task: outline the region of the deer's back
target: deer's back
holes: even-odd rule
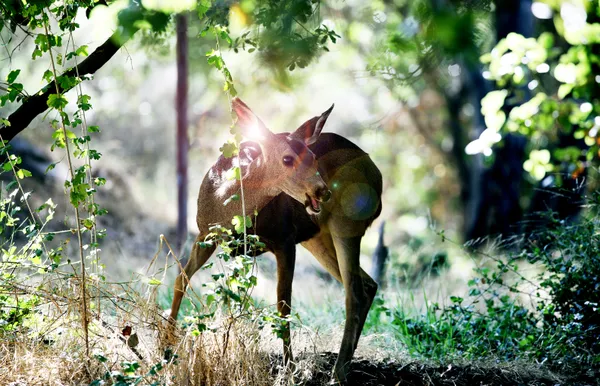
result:
[[[364,234],[364,230],[378,217],[381,211],[382,175],[367,153],[349,140],[334,133],[322,133],[317,142],[309,147],[319,161],[319,170],[333,195],[332,200],[324,206],[323,212],[318,216],[312,216],[308,214],[304,205],[284,193],[269,202],[259,213],[255,221],[254,232],[267,244],[267,248],[272,251],[283,243],[290,242],[299,243],[313,238],[330,219],[349,225],[348,232],[356,236]]]
[[[332,199],[324,205],[326,213],[322,213],[320,217],[321,221],[325,221],[328,215],[338,221],[355,227],[354,233],[362,233],[379,215],[381,211],[382,179],[381,173],[368,154],[348,139],[334,133],[323,133],[317,142],[311,148],[317,157],[320,169],[326,182],[333,194]]]

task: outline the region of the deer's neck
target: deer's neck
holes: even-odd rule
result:
[[[247,211],[260,210],[282,191],[276,182],[274,176],[270,175],[269,171],[263,158],[260,157],[246,167],[242,169],[242,184],[238,184],[238,190],[243,187],[244,198]]]
[[[281,192],[276,180],[270,176],[263,158],[259,158],[250,164],[241,166],[242,177],[242,181],[235,180],[228,180],[223,182],[218,188],[216,192],[220,202],[211,209],[207,209],[206,216],[215,220],[210,222],[217,222],[224,225],[230,223],[232,217],[236,215],[241,215],[244,208],[246,215],[253,216],[255,211],[259,211]],[[235,195],[237,199],[227,200]],[[222,204],[228,200],[227,206]],[[242,197],[244,202],[244,206],[242,206]],[[211,213],[208,211],[215,211]]]

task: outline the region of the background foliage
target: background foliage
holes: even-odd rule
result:
[[[289,131],[335,102],[336,106],[326,130],[346,136],[370,153],[384,175],[383,213],[389,254],[381,292],[369,315],[359,353],[368,358],[382,357],[432,359],[444,365],[490,358],[499,362],[526,363],[568,378],[598,367],[598,258],[597,187],[599,104],[599,2],[576,0],[508,1],[401,0],[372,2],[291,0],[197,1],[10,1],[0,4],[2,59],[0,93],[1,178],[0,215],[0,337],[15,344],[3,361],[17,352],[65,353],[66,361],[37,367],[54,369],[53,376],[119,384],[163,382],[191,371],[204,375],[197,382],[271,384],[275,376],[263,354],[290,323],[304,353],[316,350],[337,350],[336,332],[343,320],[343,292],[314,261],[300,253],[294,289],[295,316],[282,319],[274,310],[274,260],[230,256],[240,241],[225,231],[214,231],[223,251],[195,282],[196,295],[186,305],[186,340],[166,359],[154,350],[163,308],[168,307],[175,260],[169,241],[175,238],[175,114],[174,15],[189,15],[189,76],[190,200],[219,151],[233,155],[240,137],[232,137],[229,97],[241,95],[274,131]],[[368,271],[378,238],[375,226],[363,240],[363,265]],[[11,361],[12,379],[28,372],[28,363]],[[239,214],[236,227],[242,232],[253,215]],[[299,362],[308,380],[320,366]],[[187,218],[193,231],[195,207],[190,206]],[[211,371],[225,356],[227,365]],[[84,357],[86,366],[72,366]]]

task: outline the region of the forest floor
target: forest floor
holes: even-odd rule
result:
[[[548,369],[547,365],[500,362],[439,364],[407,358],[400,360],[384,360],[358,355],[352,363],[348,385],[355,385],[546,385],[599,385],[600,371],[594,370],[566,368]],[[110,212],[103,218],[103,226],[107,228],[107,239],[103,249],[103,262],[114,277],[125,278],[136,268],[143,272],[156,253],[158,235],[163,234],[174,240],[173,224],[147,211],[136,201],[126,180],[115,174],[111,179],[117,183],[98,194],[98,199]],[[12,341],[0,339],[0,384],[82,384],[81,380],[86,378],[81,361],[81,342],[77,340],[78,334],[62,334],[55,344],[49,346],[35,337],[22,335]],[[340,288],[311,263],[297,266],[295,285],[304,290],[295,292],[295,304],[311,303],[320,300],[324,305],[302,306],[298,308],[306,319],[319,318],[320,322],[313,321],[315,330],[319,325],[336,326],[343,320],[341,308],[343,301]],[[309,386],[328,384],[337,355],[321,347],[307,359],[308,365],[305,372],[299,371],[299,383]],[[137,360],[124,346],[122,340],[102,338],[102,326],[97,326],[92,335],[100,342],[93,348],[103,348],[107,352],[125,351],[110,356],[110,366],[106,365],[108,370],[120,369],[121,362],[133,363]],[[259,359],[238,355],[236,359],[251,367],[257,366],[261,375],[270,368],[273,379],[277,378],[282,360],[281,355],[271,354],[258,354]],[[273,279],[276,271],[272,258],[261,265],[261,280],[265,285],[253,294],[259,298],[273,298]],[[39,184],[27,180],[33,190],[45,192],[42,196],[32,195],[34,207],[40,206],[50,194],[58,198],[62,192],[62,185]],[[107,319],[114,319],[112,336],[124,326],[135,323],[136,318],[123,312]],[[197,364],[182,352],[181,373],[188,374]],[[146,342],[148,352],[153,351],[154,331],[145,335],[140,332],[141,342]],[[147,354],[141,370],[148,372],[155,363],[152,355]],[[64,331],[77,332],[76,319],[68,317]],[[105,374],[103,362],[90,379]],[[321,339],[337,347],[340,343],[326,335]],[[66,213],[65,203],[57,199],[59,213]],[[260,378],[262,384],[269,384],[272,379],[267,375]],[[432,293],[442,298],[449,288]],[[61,231],[65,224],[58,223],[54,231]],[[209,369],[221,364],[208,361]],[[68,309],[72,311],[77,307],[69,301]],[[76,344],[62,343],[61,339],[78,342]],[[171,301],[163,299],[163,308],[167,307]],[[133,328],[143,330],[143,322]],[[148,297],[145,301],[155,305],[154,300]],[[136,307],[137,311],[153,307]],[[273,352],[257,348],[257,352]],[[399,348],[393,355],[399,354],[403,350]],[[61,318],[68,313],[60,311]],[[361,338],[364,346],[366,337]],[[445,283],[452,282],[444,278]]]
[[[385,363],[364,359],[358,359],[353,361],[347,385],[359,385],[370,386],[381,385],[432,386],[503,385],[550,385],[554,386],[563,385],[598,385],[598,371],[580,369],[568,375],[557,373],[523,364],[487,364],[449,365],[443,366],[415,361],[403,364],[391,362]],[[308,386],[326,385],[330,375],[329,370],[320,373],[304,384]],[[330,369],[333,367],[337,354],[331,353],[324,353],[320,355],[324,357]]]

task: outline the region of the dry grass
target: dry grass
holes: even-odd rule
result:
[[[0,369],[0,384],[19,385],[73,385],[88,384],[94,380],[105,380],[108,385],[124,380],[123,375],[130,375],[129,384],[133,384],[141,377],[141,384],[150,384],[154,382],[176,385],[230,385],[239,384],[262,385],[273,385],[273,379],[269,372],[270,366],[269,358],[260,353],[257,342],[248,333],[246,328],[236,327],[230,336],[227,350],[223,354],[224,335],[217,333],[206,333],[197,337],[187,336],[177,348],[175,360],[168,362],[164,361],[156,341],[156,335],[151,331],[146,334],[137,332],[146,341],[138,347],[139,357],[120,339],[106,329],[101,330],[108,336],[99,336],[91,342],[96,354],[91,358],[86,360],[81,338],[65,336],[51,343],[40,341],[23,339],[19,340],[4,339],[0,347],[0,361],[2,365]],[[135,363],[139,366],[134,373],[125,374],[122,363]],[[98,360],[99,352],[106,359],[105,363]],[[156,370],[158,364],[164,368]]]
[[[112,307],[105,306],[101,313],[93,313],[89,326],[90,338],[90,357],[87,356],[77,305],[60,300],[50,307],[38,307],[40,314],[13,333],[3,335],[0,344],[0,385],[80,385],[102,380],[107,384],[131,384],[200,385],[262,385],[287,384],[292,378],[296,382],[304,382],[327,372],[331,365],[329,359],[317,354],[316,341],[312,331],[303,330],[293,336],[295,342],[304,341],[297,348],[298,358],[293,375],[282,367],[281,356],[272,352],[280,352],[281,342],[269,331],[262,330],[250,319],[233,321],[224,315],[216,317],[209,323],[215,329],[198,334],[189,329],[181,331],[177,344],[171,347],[170,361],[165,359],[161,337],[165,335],[165,319],[155,305],[156,288],[146,287],[146,295],[120,285],[118,293],[104,288],[104,297],[115,301]],[[138,368],[128,373],[125,368],[135,363]]]
[[[87,356],[78,300],[61,294],[62,288],[56,287],[42,294],[41,306],[36,307],[36,313],[15,331],[1,335],[0,352],[0,384],[19,385],[71,385],[88,384],[96,380],[104,380],[108,385],[126,380],[132,384],[137,381],[147,385],[153,383],[179,385],[231,385],[236,384],[273,385],[273,378],[270,374],[271,364],[270,358],[260,352],[260,332],[254,324],[243,321],[233,323],[223,318],[212,322],[229,326],[200,334],[184,333],[176,346],[172,347],[172,356],[170,361],[165,360],[160,338],[164,333],[163,328],[165,321],[161,311],[156,308],[156,287],[145,285],[142,291],[135,291],[126,284],[90,288],[90,293],[97,295],[92,297],[91,304],[102,304],[101,312],[92,307],[88,329],[90,356]],[[54,300],[48,303],[46,294],[52,292]],[[21,291],[20,297],[28,296],[27,292]]]
[[[217,332],[203,333],[196,337],[188,333],[175,350],[177,357],[176,363],[171,370],[172,379],[177,379],[177,384],[196,385],[273,385],[273,379],[270,373],[271,364],[268,357],[261,353],[260,346],[260,336],[257,330],[250,325],[242,323],[235,323],[228,331],[224,329]]]
[[[21,302],[36,297],[36,304],[31,313],[11,332],[0,330],[0,385],[63,385],[98,384],[232,385],[262,385],[285,384],[291,379],[289,370],[282,368],[281,356],[272,352],[281,352],[281,343],[267,327],[261,328],[258,318],[251,316],[233,318],[226,312],[203,321],[211,327],[200,334],[192,328],[179,330],[178,342],[165,350],[166,322],[165,313],[157,305],[157,298],[164,288],[154,280],[165,282],[166,269],[171,263],[172,252],[168,246],[164,264],[145,275],[139,275],[129,282],[109,283],[88,275],[87,291],[88,301],[88,343],[87,348],[83,325],[79,281],[68,265],[56,271],[40,275],[32,274],[25,265],[21,266],[17,282],[0,282],[1,295],[8,295]],[[330,364],[318,355],[314,330],[301,329],[294,336],[294,341],[302,341],[295,353],[300,353],[293,377],[297,381],[310,379],[329,368]],[[163,249],[162,245],[150,266],[154,268]],[[195,296],[194,290],[190,287],[189,294]]]

